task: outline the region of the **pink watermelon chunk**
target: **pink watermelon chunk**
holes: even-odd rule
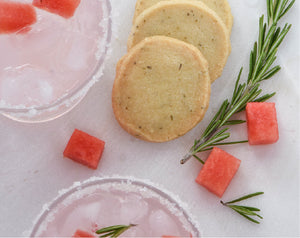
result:
[[[76,10],[80,3],[80,0],[33,0],[32,4],[36,7],[61,16],[65,18],[69,18],[73,16]]]
[[[248,131],[248,135],[249,145],[253,145],[272,144],[278,141],[279,137],[278,126],[276,112],[275,103],[261,102],[253,102],[247,104],[246,109],[246,114]]]
[[[237,171],[240,165],[241,161],[233,156],[222,150],[216,147],[214,147],[203,167],[198,176],[196,182],[201,185],[207,189],[211,192],[220,197],[222,197],[227,188]]]
[[[71,237],[96,237],[87,232],[81,230],[77,230],[73,236]]]
[[[103,152],[105,144],[105,142],[99,139],[79,130],[75,129],[63,153],[64,156],[73,160],[74,161],[86,166],[92,169],[97,169],[98,165],[99,162]]]
[[[35,10],[31,4],[27,4],[9,1],[6,1],[0,0],[0,34],[8,34],[17,32],[27,27],[28,28],[37,21],[36,17],[36,13]]]

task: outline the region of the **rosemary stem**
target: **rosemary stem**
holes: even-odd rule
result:
[[[247,103],[252,102],[262,102],[268,100],[276,94],[272,93],[261,95],[263,91],[260,87],[260,82],[269,79],[280,71],[280,66],[272,66],[277,58],[278,49],[291,27],[291,25],[286,23],[282,30],[278,25],[279,20],[291,9],[295,2],[295,0],[266,0],[267,4],[267,19],[262,15],[259,19],[259,33],[258,40],[254,44],[253,49],[250,54],[248,79],[244,83],[240,82],[241,80],[243,68],[240,71],[236,81],[231,100],[226,99],[221,105],[219,109],[199,139],[195,141],[188,154],[185,155],[181,161],[181,165],[190,160],[193,156],[202,163],[203,161],[195,156],[197,153],[209,150],[216,145],[221,145],[238,144],[235,142],[222,142],[230,137],[230,133],[225,131],[229,130],[228,126],[232,125],[241,124],[242,120],[232,120],[231,117],[236,114],[245,110]],[[240,143],[244,143],[246,141],[240,141]]]
[[[187,162],[192,158],[193,154],[190,152],[186,154],[180,162],[181,164],[185,164]]]

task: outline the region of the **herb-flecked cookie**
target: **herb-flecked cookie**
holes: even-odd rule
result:
[[[221,76],[224,67],[226,63],[231,49],[228,31],[225,25],[217,14],[203,3],[199,1],[190,1],[174,0],[172,1],[162,1],[147,9],[138,16],[132,28],[128,42],[128,49],[130,49],[146,37],[158,35],[164,35],[178,39],[194,45],[200,50],[209,63],[209,70],[211,81],[214,82],[217,78]]]
[[[196,1],[200,1],[204,3],[210,8],[218,14],[218,15],[222,20],[226,26],[230,33],[232,28],[233,22],[233,17],[232,15],[230,6],[227,0],[194,0]],[[137,0],[135,8],[134,21],[143,11],[159,2],[164,1],[162,0]]]
[[[209,105],[210,91],[210,80],[208,70],[208,63],[201,53],[196,47],[179,40],[163,36],[154,36],[145,39],[134,47],[119,61],[112,93],[112,103],[115,116],[120,125],[128,132],[134,136],[141,139],[152,142],[163,142],[171,140],[183,135],[193,128],[202,120]]]

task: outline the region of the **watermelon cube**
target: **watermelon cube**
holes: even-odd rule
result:
[[[73,236],[71,237],[96,237],[87,232],[81,230],[77,230]]]
[[[278,141],[279,137],[278,126],[276,112],[275,103],[261,102],[252,102],[247,104],[246,109],[247,126],[248,130],[248,135],[249,145],[253,145],[272,144]]]
[[[29,26],[33,24],[37,21],[36,14],[34,7],[30,4],[26,4],[17,2],[9,1],[0,1],[0,34],[6,34],[15,33],[20,31],[27,27],[29,30]]]
[[[92,169],[97,169],[98,165],[99,162],[103,152],[105,144],[105,142],[99,139],[79,130],[75,129],[63,153],[64,156],[71,159],[76,162],[80,163],[83,165],[87,166]]]
[[[80,0],[33,0],[32,4],[36,7],[61,16],[65,18],[69,18],[73,16],[76,10],[80,3]]]
[[[201,185],[207,189],[211,192],[220,197],[222,197],[224,193],[237,171],[240,165],[241,161],[233,156],[222,150],[216,147],[214,147],[203,167],[198,176],[196,182]]]

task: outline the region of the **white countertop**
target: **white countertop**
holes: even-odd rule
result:
[[[204,236],[231,236],[235,237],[250,236],[300,236],[299,225],[299,116],[299,68],[300,56],[299,41],[299,23],[300,5],[298,0],[289,14],[281,21],[292,23],[293,27],[279,51],[277,63],[282,66],[282,71],[271,80],[263,83],[263,88],[268,92],[276,91],[277,95],[271,100],[276,102],[280,135],[280,141],[273,145],[262,146],[236,145],[221,148],[242,160],[241,167],[224,195],[223,200],[232,199],[253,192],[264,191],[265,195],[248,201],[247,205],[256,206],[261,208],[264,219],[260,225],[253,224],[221,205],[218,198],[194,182],[202,166],[196,159],[183,166],[178,162],[206,126],[224,98],[231,95],[236,77],[241,66],[247,68],[250,50],[257,37],[259,15],[266,14],[265,0],[229,0],[235,20],[231,36],[232,44],[232,51],[223,74],[212,86],[211,104],[203,122],[183,137],[168,143],[156,144],[145,142],[134,138],[121,129],[114,117],[111,105],[111,91],[115,74],[115,67],[118,60],[126,51],[126,42],[131,26],[135,0],[112,0],[113,18],[112,54],[107,60],[103,78],[94,85],[82,102],[69,113],[53,121],[37,124],[22,124],[0,115],[0,147],[1,155],[0,184],[0,236],[22,236],[23,232],[31,228],[33,221],[41,210],[43,205],[57,196],[59,190],[70,186],[76,181],[81,181],[93,176],[118,175],[150,180],[177,195],[190,206],[190,212],[198,220]],[[62,153],[75,127],[106,141],[106,147],[97,171],[94,171],[62,157]],[[246,125],[232,128],[232,138],[246,139]]]

